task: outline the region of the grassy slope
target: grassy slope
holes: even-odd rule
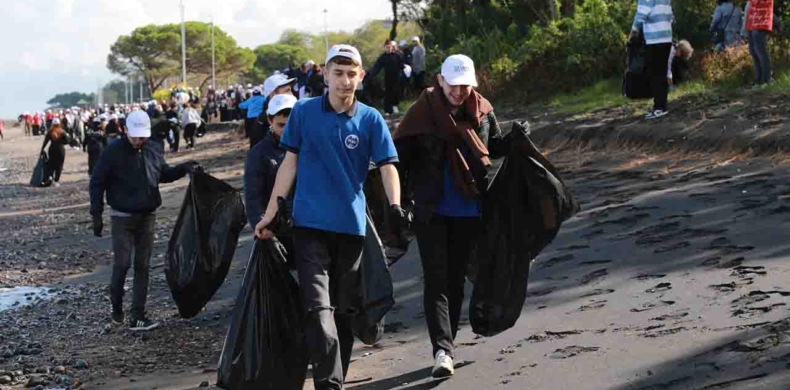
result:
[[[630,100],[621,95],[621,82],[619,78],[602,81],[576,92],[558,95],[544,102],[533,105],[531,108],[539,108],[546,109],[559,114],[574,114],[619,106],[629,106],[636,112],[646,112],[651,106],[651,100]],[[748,90],[748,88],[726,85],[713,85],[700,81],[681,84],[675,91],[671,92],[669,97],[670,101],[678,100],[686,97],[706,95],[726,95],[741,91]],[[790,93],[790,72],[785,72],[776,76],[774,82],[765,90],[754,91],[754,93]]]

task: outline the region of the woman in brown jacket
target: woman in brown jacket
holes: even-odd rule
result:
[[[59,186],[59,182],[65,160],[65,145],[69,144],[71,140],[69,136],[62,128],[59,120],[54,118],[52,124],[46,135],[41,150],[42,154],[48,144],[50,145],[48,151],[48,169],[47,176],[52,176],[55,186]]]

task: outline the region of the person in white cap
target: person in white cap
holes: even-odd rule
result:
[[[482,231],[480,198],[487,188],[486,178],[491,169],[491,159],[503,156],[507,152],[502,133],[491,104],[474,89],[477,85],[474,62],[466,55],[452,55],[444,61],[435,87],[427,89],[409,109],[393,134],[400,158],[399,171],[410,179],[404,193],[412,194],[414,205],[414,226],[424,273],[424,309],[435,360],[432,372],[433,377],[447,377],[453,375],[454,339],[457,333],[464,296],[465,272],[472,259],[476,242]]]
[[[425,86],[425,58],[426,54],[424,46],[422,45],[420,37],[416,36],[412,38],[413,47],[411,56],[412,76],[414,89],[421,93]]]
[[[279,143],[292,110],[298,100],[291,94],[281,94],[273,97],[267,108],[266,116],[270,129],[263,140],[259,142],[247,153],[244,174],[245,202],[248,220],[252,229],[258,224],[271,196],[278,170],[287,152]],[[278,233],[278,238],[284,244],[289,255],[293,254],[292,237],[283,237]]]
[[[331,48],[326,58],[328,93],[322,96],[300,101],[295,105],[279,143],[287,152],[281,165],[265,212],[255,229],[257,238],[263,240],[275,237],[270,227],[278,212],[278,198],[287,198],[296,181],[293,208],[295,259],[306,317],[305,332],[312,364],[314,385],[317,390],[343,390],[354,339],[352,326],[354,315],[347,292],[356,283],[367,225],[363,187],[371,161],[380,169],[394,219],[400,227],[408,218],[400,206],[400,183],[394,164],[398,158],[386,123],[378,111],[354,100],[356,88],[365,75],[359,50],[349,45],[336,45]]]
[[[263,94],[265,98],[263,105],[263,110],[258,118],[258,124],[265,135],[270,129],[270,125],[267,117],[268,113],[268,106],[270,102],[275,96],[287,94],[293,96],[293,92],[292,89],[296,82],[296,78],[288,78],[282,74],[276,74],[265,79]]]
[[[110,207],[111,229],[114,260],[110,286],[110,293],[112,306],[111,319],[118,324],[123,323],[125,317],[122,305],[126,275],[130,267],[134,263],[134,276],[129,328],[135,331],[151,330],[159,324],[147,318],[145,309],[149,280],[149,265],[153,247],[156,228],[155,212],[162,202],[158,184],[173,182],[201,168],[195,161],[189,161],[173,167],[168,165],[161,150],[148,141],[151,136],[151,122],[147,114],[141,111],[133,111],[127,118],[128,134],[116,142],[110,144],[102,154],[90,180],[90,211],[93,218],[94,235],[101,238],[103,227],[104,194]]]
[[[370,71],[369,77],[375,77],[382,69],[384,72],[384,110],[385,114],[390,115],[398,112],[397,106],[399,103],[401,92],[401,75],[403,71],[405,63],[401,53],[397,52],[397,46],[394,41],[386,40],[384,47],[384,52],[378,59]]]

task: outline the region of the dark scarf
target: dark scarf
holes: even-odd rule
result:
[[[455,184],[456,189],[467,199],[471,200],[476,199],[479,194],[472,171],[460,149],[461,142],[465,143],[471,152],[474,158],[478,160],[483,167],[487,168],[491,166],[488,149],[476,134],[475,129],[479,127],[484,117],[494,110],[492,105],[481,95],[477,91],[473,90],[460,109],[464,111],[468,120],[456,122],[451,112],[451,107],[444,95],[441,87],[437,86],[427,89],[407,112],[393,134],[394,140],[415,136],[430,134],[438,136],[446,142],[446,157],[450,167],[450,172]]]

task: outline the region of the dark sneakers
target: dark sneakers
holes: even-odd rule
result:
[[[131,319],[130,322],[129,329],[132,331],[146,331],[154,329],[158,327],[160,324],[144,317],[137,319]]]
[[[113,308],[111,315],[112,322],[116,324],[121,324],[123,323],[125,319],[125,315],[122,309],[119,309]]]

